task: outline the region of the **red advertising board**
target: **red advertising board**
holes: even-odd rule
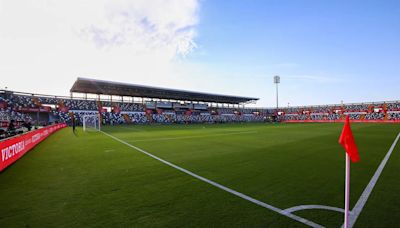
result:
[[[50,135],[60,129],[66,127],[66,124],[57,124],[50,126],[26,133],[22,135],[11,138],[0,142],[1,159],[0,162],[0,172],[10,165],[17,161],[21,157],[35,146],[45,139]]]
[[[343,120],[286,120],[282,122],[291,123],[340,123],[345,121]],[[400,120],[351,120],[351,122],[360,123],[400,123]]]

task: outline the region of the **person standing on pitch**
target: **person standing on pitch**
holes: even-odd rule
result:
[[[70,120],[72,120],[72,124],[73,132],[75,135],[76,125],[75,117],[76,116],[72,115],[72,119]]]

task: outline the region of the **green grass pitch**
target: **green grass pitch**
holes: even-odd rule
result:
[[[84,132],[79,129],[75,136],[69,127],[52,135],[17,162],[0,174],[0,227],[305,227],[305,225],[275,212],[259,206],[197,179],[150,157],[99,132]],[[343,208],[344,194],[344,152],[338,141],[343,124],[227,124],[221,125],[120,126],[104,127],[103,131],[196,174],[283,210],[298,205],[324,205]],[[399,124],[351,124],[360,153],[361,161],[351,165],[351,209],[353,207],[400,131]],[[400,146],[397,145],[354,227],[395,227],[399,225],[400,207]],[[343,213],[324,210],[304,210],[293,213],[327,227],[340,227],[343,222]]]

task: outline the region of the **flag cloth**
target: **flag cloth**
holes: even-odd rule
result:
[[[349,116],[346,116],[346,121],[339,139],[339,142],[343,147],[349,156],[352,162],[358,162],[360,158],[359,157],[358,151],[352,132],[350,125],[350,121]]]

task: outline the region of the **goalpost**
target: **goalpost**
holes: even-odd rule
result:
[[[88,114],[83,116],[83,130],[86,131],[100,131],[101,129],[101,121],[100,114]]]

